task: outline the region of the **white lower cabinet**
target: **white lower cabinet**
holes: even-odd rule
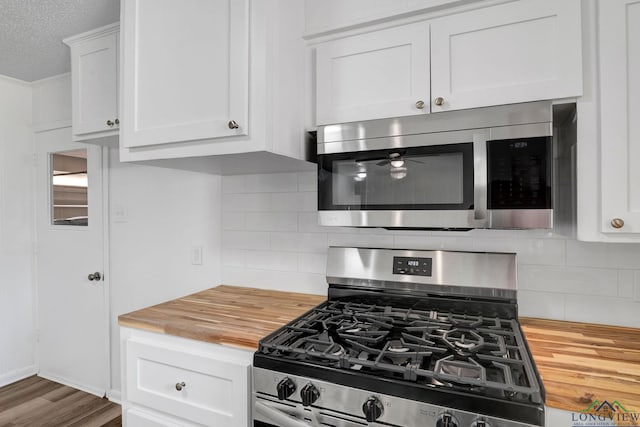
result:
[[[122,361],[123,413],[124,424],[130,427],[151,426],[197,425],[221,427],[248,427],[251,421],[251,410],[250,405],[252,352],[224,346],[126,328],[121,328]]]

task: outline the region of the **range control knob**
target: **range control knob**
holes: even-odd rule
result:
[[[278,383],[277,388],[278,399],[284,400],[291,396],[295,392],[296,388],[295,384],[290,378],[286,377]]]
[[[477,420],[470,426],[473,427],[493,427],[487,421],[481,420]]]
[[[383,413],[383,405],[376,397],[372,396],[363,404],[362,409],[366,419],[369,422],[373,422],[377,420]]]
[[[319,390],[311,383],[307,383],[301,390],[300,393],[303,406],[310,406],[319,398],[320,394]]]
[[[448,414],[444,414],[439,417],[439,418],[436,424],[436,427],[458,427],[458,423],[457,421],[452,415]]]

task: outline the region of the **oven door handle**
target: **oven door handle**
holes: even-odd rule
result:
[[[488,167],[487,142],[488,137],[486,133],[474,133],[473,138],[474,183],[474,220],[481,221],[484,225],[488,226],[487,203],[488,194],[487,171]]]
[[[283,427],[312,427],[312,425],[305,422],[297,420],[274,408],[260,401],[256,401],[254,407],[255,411],[260,414],[264,416],[277,423],[278,426]]]

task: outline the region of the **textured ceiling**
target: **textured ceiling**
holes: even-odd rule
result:
[[[115,22],[119,21],[120,0],[0,0],[0,74],[29,82],[70,71],[69,48],[62,43],[62,39],[77,34]]]

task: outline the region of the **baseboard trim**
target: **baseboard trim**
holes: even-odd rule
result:
[[[121,404],[121,399],[122,401],[121,395],[121,391],[112,389],[107,392],[107,398],[111,401],[118,404]]]
[[[76,382],[41,370],[38,372],[38,376],[73,388],[95,395],[102,398],[106,395],[105,390],[82,384]]]
[[[38,370],[36,365],[31,365],[26,367],[19,369],[0,375],[0,387],[13,383],[28,377],[36,374]]]

